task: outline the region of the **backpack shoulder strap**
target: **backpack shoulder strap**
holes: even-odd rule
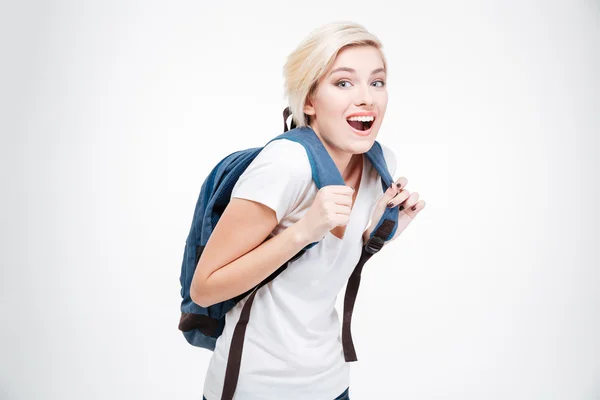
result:
[[[359,285],[362,268],[366,261],[383,246],[383,240],[392,237],[397,224],[398,213],[387,209],[374,232],[363,248],[360,260],[348,282],[344,303],[344,315],[342,331],[343,350],[346,361],[356,361],[357,359],[350,331],[350,323]],[[345,185],[344,180],[327,151],[311,127],[296,128],[289,131],[285,125],[286,131],[282,134],[269,141],[284,139],[296,141],[304,146],[311,165],[313,179],[318,189],[328,185]],[[289,260],[263,282],[255,287],[243,308],[238,322],[234,330],[225,375],[222,400],[232,400],[238,381],[243,347],[243,343],[253,301],[258,289],[281,273],[288,266]],[[382,188],[384,192],[392,182],[392,178],[387,168],[381,146],[376,142],[366,154],[368,159],[378,171],[382,179]],[[314,241],[296,254],[290,261],[300,256],[309,248],[319,243]],[[248,157],[253,158],[257,153],[246,153]],[[286,118],[284,110],[284,125]]]
[[[268,143],[274,140],[286,139],[294,141],[303,145],[307,153],[311,167],[313,179],[318,189],[328,185],[345,185],[343,178],[326,149],[312,128],[306,126],[287,131],[270,140]],[[393,178],[389,172],[384,156],[382,147],[376,140],[372,147],[365,154],[369,161],[377,171],[381,179],[383,193],[392,184]],[[397,208],[393,208],[385,210],[378,224],[371,234],[371,238],[377,237],[378,229],[386,220],[393,223],[392,230],[388,233],[381,240],[388,240],[392,238],[396,230],[398,219],[398,212]],[[369,244],[369,250],[376,250],[378,239],[373,239]],[[315,242],[305,248],[309,248],[316,244]]]
[[[342,330],[342,341],[344,357],[347,362],[358,361],[351,333],[351,321],[360,283],[362,270],[366,262],[381,249],[386,241],[391,239],[395,233],[398,222],[398,207],[393,207],[385,210],[380,220],[363,247],[359,261],[348,281],[345,294]],[[295,141],[303,145],[307,153],[312,169],[313,179],[318,189],[328,185],[345,185],[344,180],[332,159],[315,132],[309,127],[299,127],[285,132],[271,140],[286,139]],[[385,192],[394,180],[388,169],[381,145],[376,140],[372,147],[365,154],[381,178],[382,191]],[[308,248],[317,243],[312,243]]]

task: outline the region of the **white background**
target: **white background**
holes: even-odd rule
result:
[[[351,400],[393,399],[512,400],[590,400],[600,398],[600,289],[598,156],[600,125],[600,4],[596,1],[372,1],[364,2],[202,2],[110,1],[14,2],[1,8],[1,169],[0,399],[200,399],[210,351],[190,347],[177,329],[179,314],[179,276],[184,244],[202,181],[217,162],[237,149],[261,146],[283,131],[281,114],[284,107],[282,68],[286,57],[314,27],[336,20],[358,21],[382,40],[389,63],[387,116],[377,139],[391,147],[399,158],[398,172],[428,205],[402,236],[367,263],[352,325],[359,361],[352,365]]]

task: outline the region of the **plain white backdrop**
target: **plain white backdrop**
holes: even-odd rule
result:
[[[359,361],[351,366],[351,400],[590,400],[600,398],[600,287],[598,158],[600,125],[600,10],[599,1],[372,1],[332,2],[81,1],[15,2],[1,6],[1,166],[0,399],[200,399],[210,351],[190,347],[177,329],[179,314],[179,276],[185,240],[202,181],[217,162],[237,149],[263,146],[282,131],[284,58],[312,29],[330,21],[349,20],[361,23],[382,40],[389,61],[387,114],[377,139],[391,147],[399,158],[397,177],[407,176],[409,190],[418,192],[428,204],[405,233],[367,263],[352,324]]]

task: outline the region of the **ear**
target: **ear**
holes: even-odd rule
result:
[[[308,96],[304,106],[303,111],[306,115],[310,115],[311,116],[316,114],[314,107],[312,103],[312,100],[310,96]]]

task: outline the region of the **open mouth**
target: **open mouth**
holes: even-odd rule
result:
[[[374,117],[370,117],[372,118],[364,118],[357,120],[353,118],[354,119],[347,119],[348,124],[355,129],[361,131],[365,131],[370,129],[374,122]]]

